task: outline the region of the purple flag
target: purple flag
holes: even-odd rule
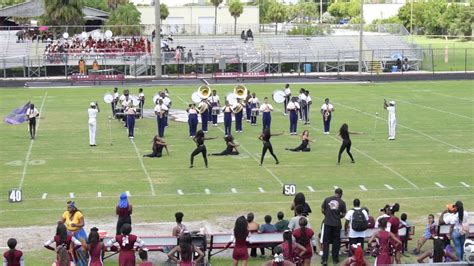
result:
[[[30,106],[30,102],[29,102],[24,105],[24,106],[14,109],[8,116],[4,118],[4,122],[8,124],[18,125],[27,121],[26,114],[27,111]]]

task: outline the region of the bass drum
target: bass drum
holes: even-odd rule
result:
[[[109,93],[106,93],[103,98],[104,102],[108,104],[112,103],[112,102],[114,99],[113,95]]]
[[[235,106],[237,103],[237,99],[236,95],[232,92],[232,93],[227,94],[226,99],[231,106]]]
[[[132,102],[133,106],[139,106],[140,101],[139,100],[137,96],[133,95],[131,95],[130,98]]]
[[[155,94],[153,97],[153,102],[155,105],[158,104],[158,100],[162,98],[161,97],[159,94]]]
[[[201,102],[201,98],[198,92],[194,92],[191,97],[193,102],[197,104],[197,103]]]
[[[277,103],[283,103],[285,100],[286,96],[284,92],[285,91],[279,90],[275,90],[272,95],[273,100]]]

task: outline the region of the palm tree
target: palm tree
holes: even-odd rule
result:
[[[167,5],[165,4],[160,4],[160,18],[161,20],[165,20],[169,15],[169,11]]]
[[[230,4],[229,5],[229,10],[230,14],[234,17],[234,36],[236,33],[236,29],[237,19],[243,12],[243,3],[239,0],[231,0]]]
[[[82,5],[80,0],[44,0],[45,8],[45,12],[41,19],[41,24],[44,25],[58,26],[71,25],[83,25],[84,23],[82,9]],[[71,33],[76,33],[74,32],[68,32]]]
[[[287,12],[286,7],[282,4],[277,2],[273,2],[275,3],[272,3],[268,10],[267,14],[268,18],[271,22],[275,22],[275,34],[277,34],[278,23],[280,23],[284,22],[287,18]]]
[[[224,1],[222,0],[210,0],[211,4],[212,3],[215,8],[215,22],[214,33],[216,36],[217,32],[217,9],[219,5]]]

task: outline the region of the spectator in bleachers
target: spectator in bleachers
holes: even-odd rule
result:
[[[205,254],[200,250],[200,248],[192,244],[192,235],[188,232],[184,232],[179,238],[179,244],[170,251],[167,255],[170,260],[175,262],[181,266],[186,266],[199,265]],[[198,253],[198,257],[193,261],[193,254]],[[179,253],[180,259],[174,254]]]
[[[289,226],[289,221],[285,219],[284,218],[284,213],[281,211],[280,210],[277,214],[278,222],[274,224],[277,230],[277,232],[283,232],[288,229],[289,229],[288,224]]]
[[[81,242],[72,235],[68,234],[66,226],[62,222],[58,223],[55,236],[44,243],[45,248],[56,252],[57,254],[56,262],[58,263],[61,261],[59,249],[60,247],[64,247],[67,251],[69,251],[72,245],[74,250],[81,248]],[[68,256],[68,260],[72,262],[73,258],[70,253]],[[54,242],[55,244],[55,249],[51,246]]]
[[[241,33],[241,39],[245,41],[245,43],[248,39],[247,40],[247,36],[244,29]]]
[[[393,204],[395,205],[390,206],[388,214],[390,216],[387,221],[387,226],[388,230],[392,233],[399,239],[400,239],[399,232],[400,223],[400,219],[395,215],[399,210],[400,207],[398,203]],[[397,264],[401,264],[400,255],[402,249],[402,245],[398,245],[394,247],[395,254],[394,256],[396,265]]]
[[[88,245],[87,247],[89,260],[88,262],[88,266],[103,266],[103,262],[102,260],[105,249],[103,242],[100,241],[100,237],[98,232],[98,228],[94,227],[89,230],[90,231],[88,239]]]
[[[254,221],[254,214],[251,212],[247,214],[248,229],[249,233],[257,233],[260,227],[259,224]],[[252,248],[251,251],[250,256],[252,257],[256,257],[257,255],[256,248]],[[264,248],[260,248],[261,253],[261,257],[265,255],[265,250]]]
[[[402,62],[400,58],[396,58],[398,59],[396,61],[397,71],[401,71],[402,67]]]
[[[436,237],[433,240],[433,249],[425,252],[418,257],[417,260],[418,263],[424,263],[425,258],[430,258],[429,263],[443,263],[447,262],[458,261],[458,256],[457,258],[455,254],[451,248],[450,244],[450,240],[448,238],[444,239]]]
[[[407,221],[408,217],[406,213],[402,213],[400,217],[400,224],[399,229],[406,228],[405,234],[404,235],[400,235],[400,238],[402,242],[402,247],[401,254],[404,255],[405,251],[407,251],[408,246],[408,242],[411,229],[411,226],[409,222]]]
[[[233,240],[227,244],[227,249],[234,241],[235,243],[232,255],[233,261],[233,266],[237,266],[240,260],[242,262],[242,266],[247,266],[248,254],[247,244],[246,240],[249,234],[248,228],[248,224],[247,219],[243,216],[239,216],[236,220],[234,228]]]
[[[118,219],[116,229],[116,235],[118,235],[121,233],[121,229],[124,224],[132,224],[131,217],[133,210],[133,208],[131,204],[129,204],[128,197],[126,193],[122,193],[120,196],[119,202],[117,206],[116,207],[116,215],[118,215]]]
[[[81,241],[81,246],[75,250],[73,255],[75,264],[83,265],[87,265],[87,260],[86,256],[85,251],[87,247],[87,235],[83,227],[84,227],[85,223],[83,214],[77,208],[74,201],[67,201],[67,211],[64,212],[62,217],[61,222],[66,225],[67,230],[69,234],[73,235],[80,243]]]
[[[4,252],[2,260],[3,262],[3,266],[23,266],[25,265],[22,251],[16,249],[17,241],[15,238],[11,238],[7,240],[7,245],[9,249],[8,251]]]
[[[247,40],[251,38],[253,42],[254,39],[253,34],[253,33],[251,29],[248,29],[247,32],[246,36],[247,34]]]
[[[304,210],[305,210],[304,206],[300,205],[295,206],[296,216],[292,217],[289,222],[289,224],[288,226],[291,231],[293,231],[298,228],[299,228],[299,221],[301,217],[306,217],[304,214]],[[308,227],[311,228],[311,227],[308,220]]]
[[[403,61],[402,67],[402,71],[408,71],[410,68],[409,61],[408,63],[408,59],[406,56]]]
[[[425,228],[425,230],[422,236],[418,239],[416,248],[412,251],[414,255],[419,255],[420,252],[422,247],[426,242],[429,238],[430,239],[436,235],[437,224],[434,219],[434,215],[429,213],[428,218],[428,222]]]
[[[259,233],[273,233],[277,232],[277,227],[276,229],[275,225],[271,224],[272,218],[270,215],[266,215],[264,218],[265,224],[260,225],[258,232]]]
[[[299,205],[303,206],[303,210],[302,213],[304,216],[308,216],[312,211],[311,208],[305,199],[305,195],[302,193],[300,192],[295,195],[293,202],[290,209],[295,211],[295,217],[297,214],[295,208],[295,206]]]
[[[345,235],[349,237],[349,245],[356,244],[360,244],[363,250],[364,246],[364,240],[366,236],[365,232],[368,227],[368,214],[365,210],[360,207],[360,200],[356,198],[353,200],[353,204],[354,208],[350,210],[346,213],[345,218],[346,219],[344,228],[345,230]],[[349,251],[352,256],[351,248],[350,247]]]
[[[453,241],[455,248],[456,252],[456,256],[461,259],[463,258],[464,248],[463,248],[466,236],[469,232],[468,216],[468,212],[464,210],[463,203],[460,201],[458,201],[454,204],[448,204],[447,209],[441,214],[440,221],[441,225],[441,218],[443,223],[451,225],[450,236]]]
[[[345,259],[341,264],[343,266],[364,266],[369,265],[365,259],[364,258],[364,254],[363,247],[359,244],[353,244],[349,246],[350,252],[350,254],[352,254],[349,258]]]
[[[141,261],[142,262],[138,265],[141,266],[153,266],[153,263],[149,261],[148,260],[148,254],[146,250],[140,249],[138,253]]]
[[[106,243],[105,247],[112,247],[116,242],[119,246],[119,256],[118,260],[119,262],[119,266],[128,266],[136,264],[135,249],[140,248],[145,244],[140,238],[133,234],[131,234],[132,228],[130,224],[123,224],[120,235],[117,235],[112,239]]]
[[[306,252],[300,257],[303,259],[303,265],[306,266],[310,265],[312,254],[313,256],[313,250],[312,246],[311,241],[314,235],[314,231],[310,228],[307,227],[308,223],[307,219],[305,217],[301,217],[299,221],[299,228],[295,229],[292,234],[295,238],[295,241],[306,248]]]
[[[329,246],[332,242],[332,257],[334,264],[339,263],[340,235],[341,229],[342,229],[341,220],[346,214],[346,207],[345,203],[342,199],[343,192],[341,188],[337,188],[334,195],[325,199],[321,206],[322,213],[324,214],[322,240],[323,238],[323,255],[321,261],[322,265],[327,265],[327,261],[329,256]]]
[[[375,265],[388,265],[392,264],[393,260],[391,256],[391,245],[401,245],[401,241],[390,231],[386,231],[387,225],[387,219],[381,219],[378,225],[380,230],[374,233],[368,242],[371,247],[374,251],[374,256],[376,254]],[[373,241],[377,239],[377,243]]]
[[[193,54],[191,49],[190,48],[187,54],[187,62],[192,62],[194,61]]]
[[[183,224],[182,223],[184,215],[182,212],[176,212],[175,214],[176,226],[173,227],[172,232],[172,236],[174,236],[179,238],[184,231],[187,231],[187,227]]]

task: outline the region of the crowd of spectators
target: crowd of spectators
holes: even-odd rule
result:
[[[329,248],[332,244],[331,256],[334,264],[349,265],[369,265],[365,259],[364,244],[369,236],[367,253],[375,257],[377,265],[401,264],[400,255],[406,251],[405,238],[398,231],[404,227],[407,233],[412,226],[407,220],[408,215],[404,213],[398,219],[399,203],[387,204],[381,209],[378,218],[371,217],[368,209],[361,206],[361,201],[357,198],[353,200],[353,207],[348,211],[344,202],[342,189],[337,188],[333,196],[327,197],[320,206],[324,217],[321,226],[315,227],[311,225],[309,217],[312,211],[303,193],[296,194],[291,207],[295,215],[287,221],[282,211],[277,213],[277,222],[273,224],[271,215],[265,215],[263,225],[256,222],[254,213],[249,213],[236,219],[232,240],[227,247],[234,243],[232,254],[233,265],[246,264],[249,256],[246,238],[251,234],[283,232],[283,244],[264,246],[272,249],[271,260],[264,265],[310,265],[313,253],[319,251],[322,265],[326,265],[329,258]],[[101,243],[98,228],[92,227],[87,237],[84,228],[85,223],[83,213],[70,201],[58,224],[56,234],[43,245],[56,253],[56,265],[68,265],[72,260],[77,265],[101,265],[104,254],[111,246],[119,247],[119,266],[135,265],[135,251],[137,250],[143,266],[154,265],[147,258],[147,252],[143,248],[146,243],[132,232],[132,206],[128,201],[127,194],[123,193],[116,207],[118,218],[116,236],[107,242]],[[431,262],[441,262],[456,261],[463,257],[463,244],[468,233],[468,214],[465,210],[462,202],[458,201],[454,204],[448,204],[446,210],[441,213],[438,224],[452,225],[450,232],[443,238],[436,237],[436,223],[433,215],[429,214],[426,229],[413,252],[418,255],[417,260],[421,264],[429,257]],[[176,225],[169,229],[172,236],[179,238],[178,245],[166,248],[168,259],[181,265],[197,265],[204,260],[204,252],[193,240],[187,226],[183,224],[183,212],[175,212]],[[16,239],[11,238],[7,243],[9,250],[3,254],[3,265],[24,265],[23,253],[16,249]],[[346,248],[349,257],[340,262],[341,229],[349,239]],[[433,239],[433,248],[421,253],[421,248],[429,239]],[[251,249],[250,257],[257,257],[256,249]],[[261,256],[265,259],[265,249],[261,247]],[[344,225],[340,219],[345,219]],[[454,247],[450,246],[453,241]],[[320,235],[315,233],[321,231]]]

